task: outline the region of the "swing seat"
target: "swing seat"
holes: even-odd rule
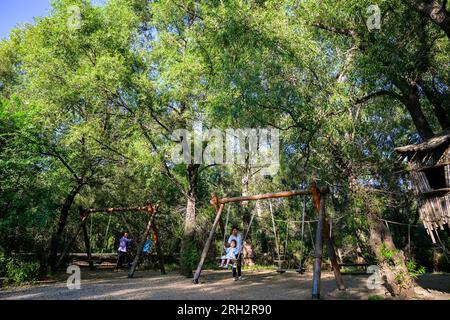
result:
[[[274,259],[273,261],[278,263],[279,266],[276,271],[277,273],[282,274],[286,272],[287,271],[280,266],[287,260],[278,259]]]
[[[233,264],[237,264],[239,260],[237,259],[230,259],[230,263]],[[217,260],[220,261],[223,259],[221,257],[217,257]]]
[[[295,270],[296,272],[300,274],[305,274],[303,273],[307,270],[306,269],[303,264],[304,263],[300,263],[299,267]]]

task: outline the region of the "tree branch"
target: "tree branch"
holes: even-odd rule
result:
[[[355,30],[347,28],[335,28],[337,27],[323,25],[322,23],[318,22],[314,23],[313,22],[313,26],[320,29],[325,30],[330,32],[347,36],[350,36],[356,39],[360,38],[360,34]]]
[[[418,0],[408,0],[409,4],[418,12],[425,16],[426,18],[430,20],[442,29],[450,40],[450,14],[446,9],[447,1],[444,1],[443,4],[440,3],[436,0],[430,0],[425,2]]]
[[[81,182],[82,180],[76,173],[75,171],[61,155],[53,148],[52,147],[52,152],[48,153],[43,153],[58,158],[60,161],[68,170],[74,177],[78,182]]]
[[[374,98],[381,96],[389,96],[395,99],[402,101],[402,97],[399,94],[392,91],[386,90],[380,90],[375,92],[374,92],[367,95],[356,100],[356,104],[362,104]]]
[[[188,193],[187,192],[183,187],[176,179],[172,174],[170,171],[170,169],[167,165],[166,161],[162,158],[161,161],[163,165],[165,172],[166,177],[174,183],[174,184],[185,197],[189,197]],[[139,124],[142,130],[144,136],[150,144],[155,152],[159,153],[157,147],[149,135],[147,129],[140,119]]]

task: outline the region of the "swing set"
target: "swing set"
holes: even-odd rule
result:
[[[330,229],[327,222],[326,211],[326,198],[329,193],[329,188],[318,188],[314,182],[310,189],[287,191],[275,193],[220,199],[213,193],[211,203],[216,211],[216,216],[203,250],[195,273],[193,282],[198,285],[202,269],[214,238],[217,227],[219,224],[225,237],[225,227],[222,220],[222,214],[226,204],[281,198],[285,198],[299,196],[313,196],[315,207],[318,212],[317,228],[314,246],[315,249],[314,260],[312,295],[312,299],[320,299],[320,290],[321,268],[323,252],[323,244],[327,244],[328,254],[333,270],[338,289],[345,290],[345,286],[341,274],[334,247],[333,241],[330,236]],[[248,229],[242,242],[243,244],[247,237],[256,212],[254,212],[251,217]],[[282,273],[278,242],[276,239],[276,245],[279,257],[278,261],[280,274]],[[271,203],[269,202],[274,230],[275,238],[276,234],[275,223]],[[305,209],[303,209],[303,214],[302,221],[305,221]],[[298,271],[301,272],[303,268],[301,263]],[[304,234],[304,222],[302,230],[302,238]],[[239,264],[241,259],[237,259]]]
[[[87,259],[91,270],[95,269],[92,257],[92,249],[90,240],[92,235],[92,224],[91,229],[89,233],[86,224],[89,217],[96,213],[105,213],[109,214],[109,219],[107,229],[105,235],[105,243],[109,230],[113,213],[147,212],[147,216],[148,220],[145,231],[142,236],[138,249],[131,268],[128,275],[129,278],[133,278],[135,272],[145,248],[148,247],[148,239],[152,231],[153,235],[153,245],[155,246],[159,263],[161,274],[166,274],[164,264],[164,260],[158,236],[158,231],[156,223],[156,214],[161,205],[159,201],[154,207],[150,201],[148,201],[145,207],[110,208],[88,209],[79,208],[80,216],[81,220],[75,232],[75,234],[62,254],[55,267],[58,268],[62,265],[71,249],[74,245],[79,234],[83,232],[85,247],[86,247]],[[104,248],[102,248],[103,253]]]
[[[274,239],[276,255],[273,260],[278,266],[276,272],[281,274],[287,272],[283,267],[283,263],[287,262],[287,250],[289,239],[289,230],[290,224],[299,222],[301,226],[301,243],[304,244],[305,238],[305,226],[307,223],[311,239],[311,243],[314,250],[314,240],[310,224],[313,222],[317,222],[319,220],[305,221],[306,211],[306,196],[304,196],[302,214],[302,221],[280,220],[275,219],[273,206],[271,201],[269,198],[269,211],[270,213],[272,226],[271,226]],[[276,222],[281,222],[286,224],[284,244],[283,247],[283,253],[281,253],[281,241],[277,229]],[[225,224],[225,227],[222,222],[219,222],[223,235],[223,243],[226,243],[227,235],[225,231],[229,225],[231,206],[228,206]],[[305,272],[304,263],[305,258],[304,249],[304,245],[302,245],[300,252],[300,262],[297,269],[295,271],[301,274]],[[252,226],[256,211],[254,211],[247,229],[245,235],[242,245],[245,246],[248,235]],[[238,259],[232,259],[235,264]],[[218,257],[220,260],[222,257]]]
[[[290,224],[300,224],[301,228],[301,241],[302,245],[300,249],[300,253],[299,264],[295,271],[300,274],[303,274],[306,270],[304,263],[306,259],[305,250],[305,226],[307,225],[308,227],[310,239],[313,251],[315,251],[315,247],[314,238],[311,226],[311,223],[317,223],[319,220],[306,220],[306,196],[303,196],[302,207],[302,218],[300,221],[290,220],[276,220],[273,218],[273,221],[282,222],[286,223],[284,251],[283,258],[281,261],[281,263],[286,261],[286,249],[288,245],[289,237],[289,228]],[[284,273],[284,268],[283,270],[280,265],[277,272]],[[278,257],[282,256],[281,255],[278,250]],[[272,218],[274,217],[272,210],[271,211]],[[331,229],[331,220],[330,222],[330,231]],[[331,236],[331,230],[330,232],[330,238]],[[275,231],[275,225],[274,228]]]

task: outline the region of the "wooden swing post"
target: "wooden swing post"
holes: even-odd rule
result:
[[[321,269],[323,250],[323,236],[322,234],[325,217],[325,201],[326,199],[324,195],[320,195],[319,191],[314,184],[311,189],[314,198],[314,202],[316,207],[319,211],[319,216],[316,234],[315,243],[314,267],[313,272],[312,300],[320,300],[320,289],[321,273]]]
[[[316,235],[314,268],[313,275],[313,282],[312,299],[320,299],[320,287],[321,267],[323,252],[323,243],[326,242],[329,258],[331,263],[338,289],[341,290],[346,290],[342,277],[337,259],[333,242],[330,236],[330,231],[326,216],[326,195],[330,192],[326,189],[319,190],[314,183],[311,188],[314,200],[315,206],[318,211],[319,217],[318,225]]]
[[[153,216],[153,221],[152,225],[153,231],[153,240],[155,247],[156,245],[156,250],[159,262],[160,270],[161,274],[164,275],[166,274],[165,267],[164,258],[159,239],[159,235],[156,223],[156,212]]]
[[[152,217],[154,215],[155,211],[150,201],[147,202],[147,206],[146,208],[148,216],[148,220],[147,225],[140,244],[139,244],[137,252],[131,268],[128,275],[128,278],[133,278],[135,272],[144,248],[146,241],[151,229],[151,225],[153,220]]]
[[[216,217],[209,235],[204,248],[202,252],[199,264],[195,273],[193,283],[198,284],[202,269],[208,253],[218,225],[221,219],[221,217],[225,204],[221,203],[219,207],[219,201],[218,197],[213,194],[212,193],[213,199],[212,198],[211,203],[216,209]]]
[[[326,218],[324,222],[323,233],[324,241],[327,247],[327,250],[334,274],[337,285],[339,290],[346,290],[345,284],[344,284],[340,270],[340,266],[337,260],[337,256],[335,250],[334,243],[331,237],[330,238],[329,223],[328,225]]]

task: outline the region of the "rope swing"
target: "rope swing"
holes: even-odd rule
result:
[[[281,258],[280,249],[278,241],[278,237],[276,229],[275,221],[274,217],[272,203],[270,199],[269,202],[269,206],[272,222],[274,238],[275,238],[275,242],[278,260],[277,259],[278,265],[277,273],[283,273],[286,271],[282,269],[282,262]]]
[[[301,274],[302,274],[307,270],[304,266],[304,251],[305,247],[304,236],[305,227],[306,209],[306,198],[304,195],[302,205],[302,213],[301,232],[301,241],[302,245],[300,255],[300,262],[297,270],[295,271],[297,272]],[[312,240],[312,233],[310,228],[311,238]],[[312,242],[314,246],[314,241],[312,241]],[[309,227],[309,222],[308,225]]]
[[[109,219],[107,227],[104,238],[104,244],[102,248],[101,253],[103,253],[105,248],[106,248],[108,240],[107,235],[108,237],[111,222],[112,216],[111,212],[109,215]]]

